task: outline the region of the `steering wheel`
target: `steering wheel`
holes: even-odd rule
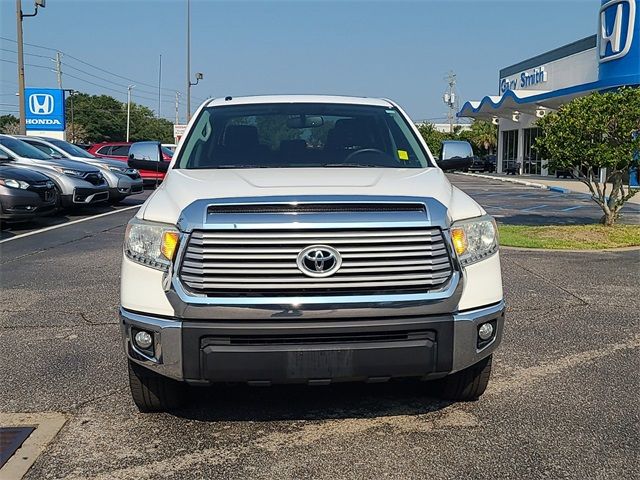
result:
[[[386,152],[376,148],[366,148],[358,150],[357,150],[351,153],[345,158],[345,162],[347,162],[351,159],[357,155],[365,153],[374,153],[383,155],[387,155]]]

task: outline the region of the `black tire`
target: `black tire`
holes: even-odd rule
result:
[[[476,364],[437,381],[440,397],[445,399],[457,401],[470,401],[477,400],[485,391],[488,385],[490,377],[492,362],[492,354]]]
[[[178,382],[155,373],[129,360],[128,363],[129,381],[131,393],[133,400],[140,412],[158,412],[174,410],[183,405],[186,392],[184,386]]]

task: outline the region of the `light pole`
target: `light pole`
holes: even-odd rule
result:
[[[18,77],[19,109],[19,134],[24,135],[26,134],[26,116],[25,93],[24,59],[23,46],[23,33],[22,22],[23,18],[36,16],[38,12],[38,7],[45,8],[45,0],[35,0],[35,11],[31,14],[23,14],[21,7],[21,0],[16,0],[17,41],[17,51]]]
[[[127,88],[127,114],[126,135],[126,142],[129,142],[130,132],[130,118],[131,96],[131,90],[136,86],[134,85],[129,85]]]
[[[200,72],[196,73],[196,81],[191,83],[190,52],[190,0],[187,0],[187,37],[186,41],[187,45],[186,72],[187,83],[186,104],[186,123],[188,123],[190,119],[191,115],[191,97],[190,88],[198,84],[199,80],[204,79],[203,73]]]

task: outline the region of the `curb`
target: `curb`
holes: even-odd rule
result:
[[[516,178],[499,177],[488,175],[465,172],[457,172],[458,174],[463,175],[494,180],[511,183],[518,184],[530,187],[556,192],[567,194],[568,193],[572,193],[572,190],[560,187],[553,186],[549,186],[544,184],[526,181],[527,180],[520,180]]]

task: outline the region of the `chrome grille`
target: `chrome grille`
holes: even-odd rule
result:
[[[439,228],[421,227],[415,228],[292,230],[220,230],[194,231],[189,238],[180,269],[180,278],[184,285],[195,293],[226,296],[255,294],[268,295],[349,294],[422,292],[442,287],[452,275],[452,266],[442,233]],[[342,257],[342,265],[336,273],[328,277],[316,278],[305,275],[297,267],[297,256],[303,249],[313,245],[328,245],[339,251]]]

